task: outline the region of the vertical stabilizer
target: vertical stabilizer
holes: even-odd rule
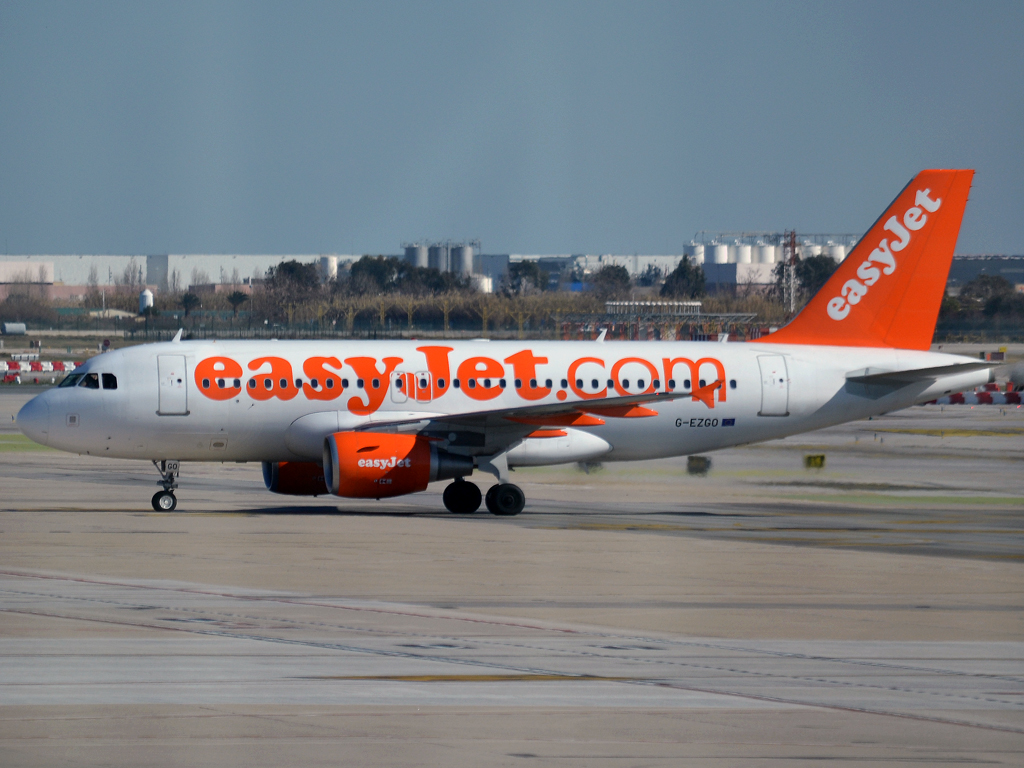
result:
[[[817,294],[789,324],[757,342],[775,343],[883,347],[926,350],[930,346],[974,172],[970,170],[925,170],[916,176],[877,220]]]

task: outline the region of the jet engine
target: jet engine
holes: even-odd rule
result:
[[[439,449],[434,441],[421,436],[366,432],[339,432],[325,438],[324,449],[323,474],[330,493],[340,496],[355,498],[382,498],[407,494],[424,490],[429,482],[471,475],[474,466],[472,458],[448,453]]]
[[[272,492],[287,495],[310,496],[326,495],[328,491],[325,481],[323,466],[315,462],[262,462],[263,474],[266,487]]]

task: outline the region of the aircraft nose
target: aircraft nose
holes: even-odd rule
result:
[[[37,396],[21,408],[17,416],[16,424],[23,433],[35,442],[46,445],[48,440],[50,413],[49,405],[42,396]]]

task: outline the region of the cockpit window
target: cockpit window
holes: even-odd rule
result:
[[[102,379],[102,385],[104,390],[117,390],[117,380],[115,374],[103,373],[101,377]]]
[[[92,389],[99,389],[100,386],[98,373],[88,373],[83,375],[83,377],[77,386]]]
[[[62,381],[59,385],[60,388],[67,387],[72,387],[76,385],[79,381],[82,378],[83,374],[70,374],[62,380]]]

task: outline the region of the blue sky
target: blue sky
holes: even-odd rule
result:
[[[487,253],[675,253],[699,230],[795,228],[804,232],[862,232],[918,169],[967,166],[978,170],[957,252],[1023,253],[1024,242],[1024,2],[948,3],[374,2],[368,3],[8,2],[0,2],[0,243],[8,253],[309,253],[395,253],[404,239],[480,238]]]

